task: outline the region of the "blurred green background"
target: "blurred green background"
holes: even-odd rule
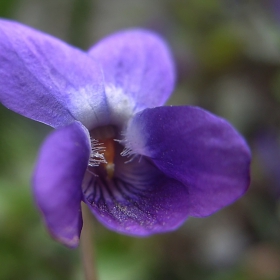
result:
[[[280,280],[280,86],[280,0],[169,0],[0,0],[0,16],[13,19],[49,33],[85,50],[102,37],[120,29],[131,27],[145,27],[160,33],[170,45],[176,62],[178,81],[176,89],[169,103],[175,105],[185,104],[198,105],[227,119],[246,137],[253,154],[251,187],[245,196],[234,204],[207,218],[201,219],[190,219],[178,230],[171,233],[140,239],[120,235],[106,229],[93,218],[95,232],[93,238],[96,248],[97,269],[101,280],[228,280]],[[30,180],[38,148],[51,129],[43,125],[24,118],[0,106],[0,280],[25,279],[31,280],[84,279],[79,250],[70,250],[52,240],[44,227],[33,201]]]

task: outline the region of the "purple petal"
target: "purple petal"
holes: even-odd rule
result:
[[[87,173],[83,184],[84,200],[101,223],[113,230],[125,234],[139,236],[145,236],[160,232],[164,232],[172,230],[178,227],[187,217],[189,206],[188,196],[187,191],[183,184],[171,178],[168,178],[152,164],[144,158],[135,158],[131,161],[127,162],[128,158],[120,156],[122,149],[121,145],[117,144],[117,157],[115,160],[115,170],[113,178],[108,178],[104,172],[104,168],[100,167],[91,169],[92,173]]]
[[[134,110],[138,111],[144,108],[158,106],[164,104],[172,92],[174,84],[174,67],[172,59],[168,49],[164,41],[154,33],[143,30],[129,30],[114,34],[104,39],[91,49],[89,50],[89,54],[101,63],[104,73],[107,94],[113,91],[120,91],[131,98],[135,104]]]
[[[55,239],[64,244],[70,247],[76,247],[79,242],[79,238],[82,226],[81,204],[82,194],[82,182],[88,163],[90,152],[90,148],[89,135],[87,130],[80,122],[75,122],[67,126],[54,131],[45,141],[40,151],[35,171],[33,180],[35,200],[44,217],[48,229]]]
[[[15,22],[0,19],[0,101],[8,108],[18,113],[35,120],[45,123],[54,127],[58,127],[63,126],[72,122],[76,119],[80,121],[89,128],[97,125],[101,125],[100,120],[106,117],[107,112],[104,91],[102,73],[98,66],[88,54],[72,47],[55,38]],[[99,119],[95,116],[98,115]]]
[[[185,185],[189,194],[190,211],[188,215],[195,216],[206,216],[231,203],[244,194],[248,187],[249,183],[249,175],[250,153],[249,149],[244,140],[234,129],[231,125],[224,120],[196,107],[159,107],[152,109],[147,109],[137,114],[132,120],[128,128],[126,138],[128,144],[128,148],[134,152],[149,157],[158,168],[167,176],[177,180]]]

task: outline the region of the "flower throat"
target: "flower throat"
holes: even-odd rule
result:
[[[93,129],[91,132],[90,130],[91,144],[91,153],[88,165],[90,167],[102,167],[106,172],[107,178],[112,179],[115,169],[115,162],[114,164],[115,156],[115,145],[117,140],[115,139],[116,135],[116,128],[113,126],[104,126]]]

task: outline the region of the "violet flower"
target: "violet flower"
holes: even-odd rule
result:
[[[190,216],[197,217],[207,216],[238,199],[248,189],[249,177],[250,151],[243,138],[224,120],[200,108],[188,106],[173,107],[169,106],[161,107],[170,96],[174,83],[174,66],[168,49],[162,39],[151,32],[144,30],[130,30],[117,33],[105,38],[86,53],[50,36],[18,23],[7,20],[0,20],[0,100],[4,106],[24,116],[56,128],[46,140],[40,150],[33,178],[34,197],[50,232],[58,241],[70,247],[77,247],[82,226],[81,201],[85,202],[99,221],[112,230],[128,235],[143,236],[174,230]]]

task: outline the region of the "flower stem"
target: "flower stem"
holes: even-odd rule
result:
[[[89,211],[87,207],[84,203],[82,203],[83,223],[83,227],[81,235],[81,251],[83,266],[85,277],[86,280],[98,280],[97,275],[94,256],[94,250],[92,240],[93,242],[93,227],[91,217]]]

